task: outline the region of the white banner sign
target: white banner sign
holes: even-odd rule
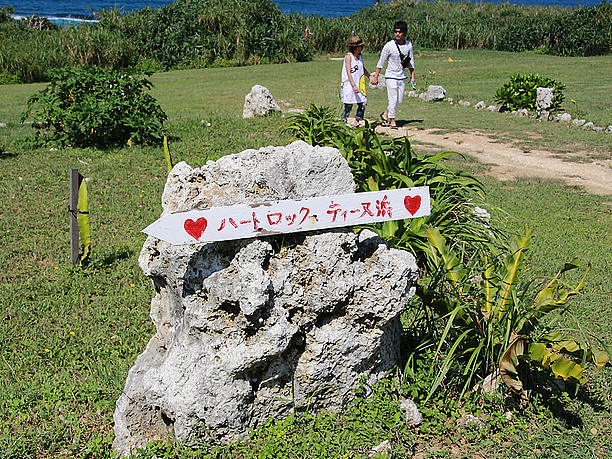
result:
[[[147,234],[175,245],[212,242],[287,233],[307,231],[421,217],[430,214],[430,202],[429,187],[414,187],[409,188],[343,195],[315,197],[298,200],[274,201],[256,205],[240,205],[194,210],[166,215],[143,230]]]

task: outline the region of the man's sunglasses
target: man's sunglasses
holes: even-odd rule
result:
[[[403,33],[403,31],[399,30],[395,30],[392,32],[397,33]]]

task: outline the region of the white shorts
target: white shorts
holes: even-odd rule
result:
[[[388,118],[395,119],[398,105],[403,101],[406,79],[385,79],[388,97]]]

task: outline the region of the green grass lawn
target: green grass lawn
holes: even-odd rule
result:
[[[106,457],[112,440],[112,414],[129,369],[154,332],[148,313],[154,290],[136,264],[145,236],[139,231],[159,217],[161,196],[167,171],[162,147],[136,147],[99,151],[91,149],[25,149],[16,140],[32,129],[17,124],[27,98],[44,84],[0,86],[0,120],[9,126],[0,130],[0,398],[0,457]],[[418,381],[386,382],[369,399],[360,399],[342,415],[303,415],[270,425],[255,433],[250,443],[221,449],[204,443],[199,453],[177,447],[152,446],[141,456],[302,457],[361,457],[383,440],[390,440],[399,458],[417,452],[430,457],[481,456],[502,457],[612,457],[612,371],[595,373],[576,399],[546,387],[532,393],[532,403],[522,412],[497,399],[486,400],[470,397],[461,404],[443,394],[420,408],[427,417],[423,426],[414,430],[404,425],[399,414],[399,396],[423,393]],[[283,109],[303,108],[312,103],[339,108],[338,89],[341,62],[319,57],[315,62],[238,68],[175,71],[153,75],[153,93],[169,116],[168,131],[173,158],[194,165],[249,148],[286,144],[289,136],[280,132],[282,118],[241,119],[244,97],[254,83],[268,86]],[[537,280],[551,276],[564,262],[576,256],[593,265],[585,293],[572,301],[571,314],[561,319],[561,325],[576,328],[574,320],[612,344],[612,291],[611,284],[612,210],[609,197],[593,196],[578,189],[533,179],[502,183],[485,177],[489,203],[504,210],[493,215],[507,230],[518,231],[527,224],[536,230],[536,241],[526,268]],[[572,98],[586,118],[603,125],[612,124],[612,108],[609,104],[611,57],[573,58],[481,51],[422,51],[416,60],[418,85],[442,84],[450,97],[493,103],[493,92],[515,72],[538,72],[567,84],[566,105],[574,116]],[[406,99],[397,118],[421,121],[419,127],[455,130],[474,129],[531,146],[560,152],[582,150],[610,156],[612,136],[554,124],[483,111]],[[68,229],[68,170],[77,166],[88,181],[94,255],[86,269],[70,268]],[[374,117],[385,108],[386,93],[370,89],[367,115]],[[465,413],[477,414],[486,422],[482,429],[461,427],[458,420]],[[470,161],[453,161],[453,165],[481,175],[483,166]],[[366,54],[366,66],[372,71],[377,56]],[[504,415],[510,408],[514,414],[510,420]]]

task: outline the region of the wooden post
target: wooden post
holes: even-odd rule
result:
[[[79,237],[79,230],[77,218],[78,214],[78,206],[79,188],[82,177],[79,173],[78,168],[70,168],[70,202],[69,206],[70,224],[70,241],[71,261],[73,266],[77,266],[79,259],[80,244]]]

